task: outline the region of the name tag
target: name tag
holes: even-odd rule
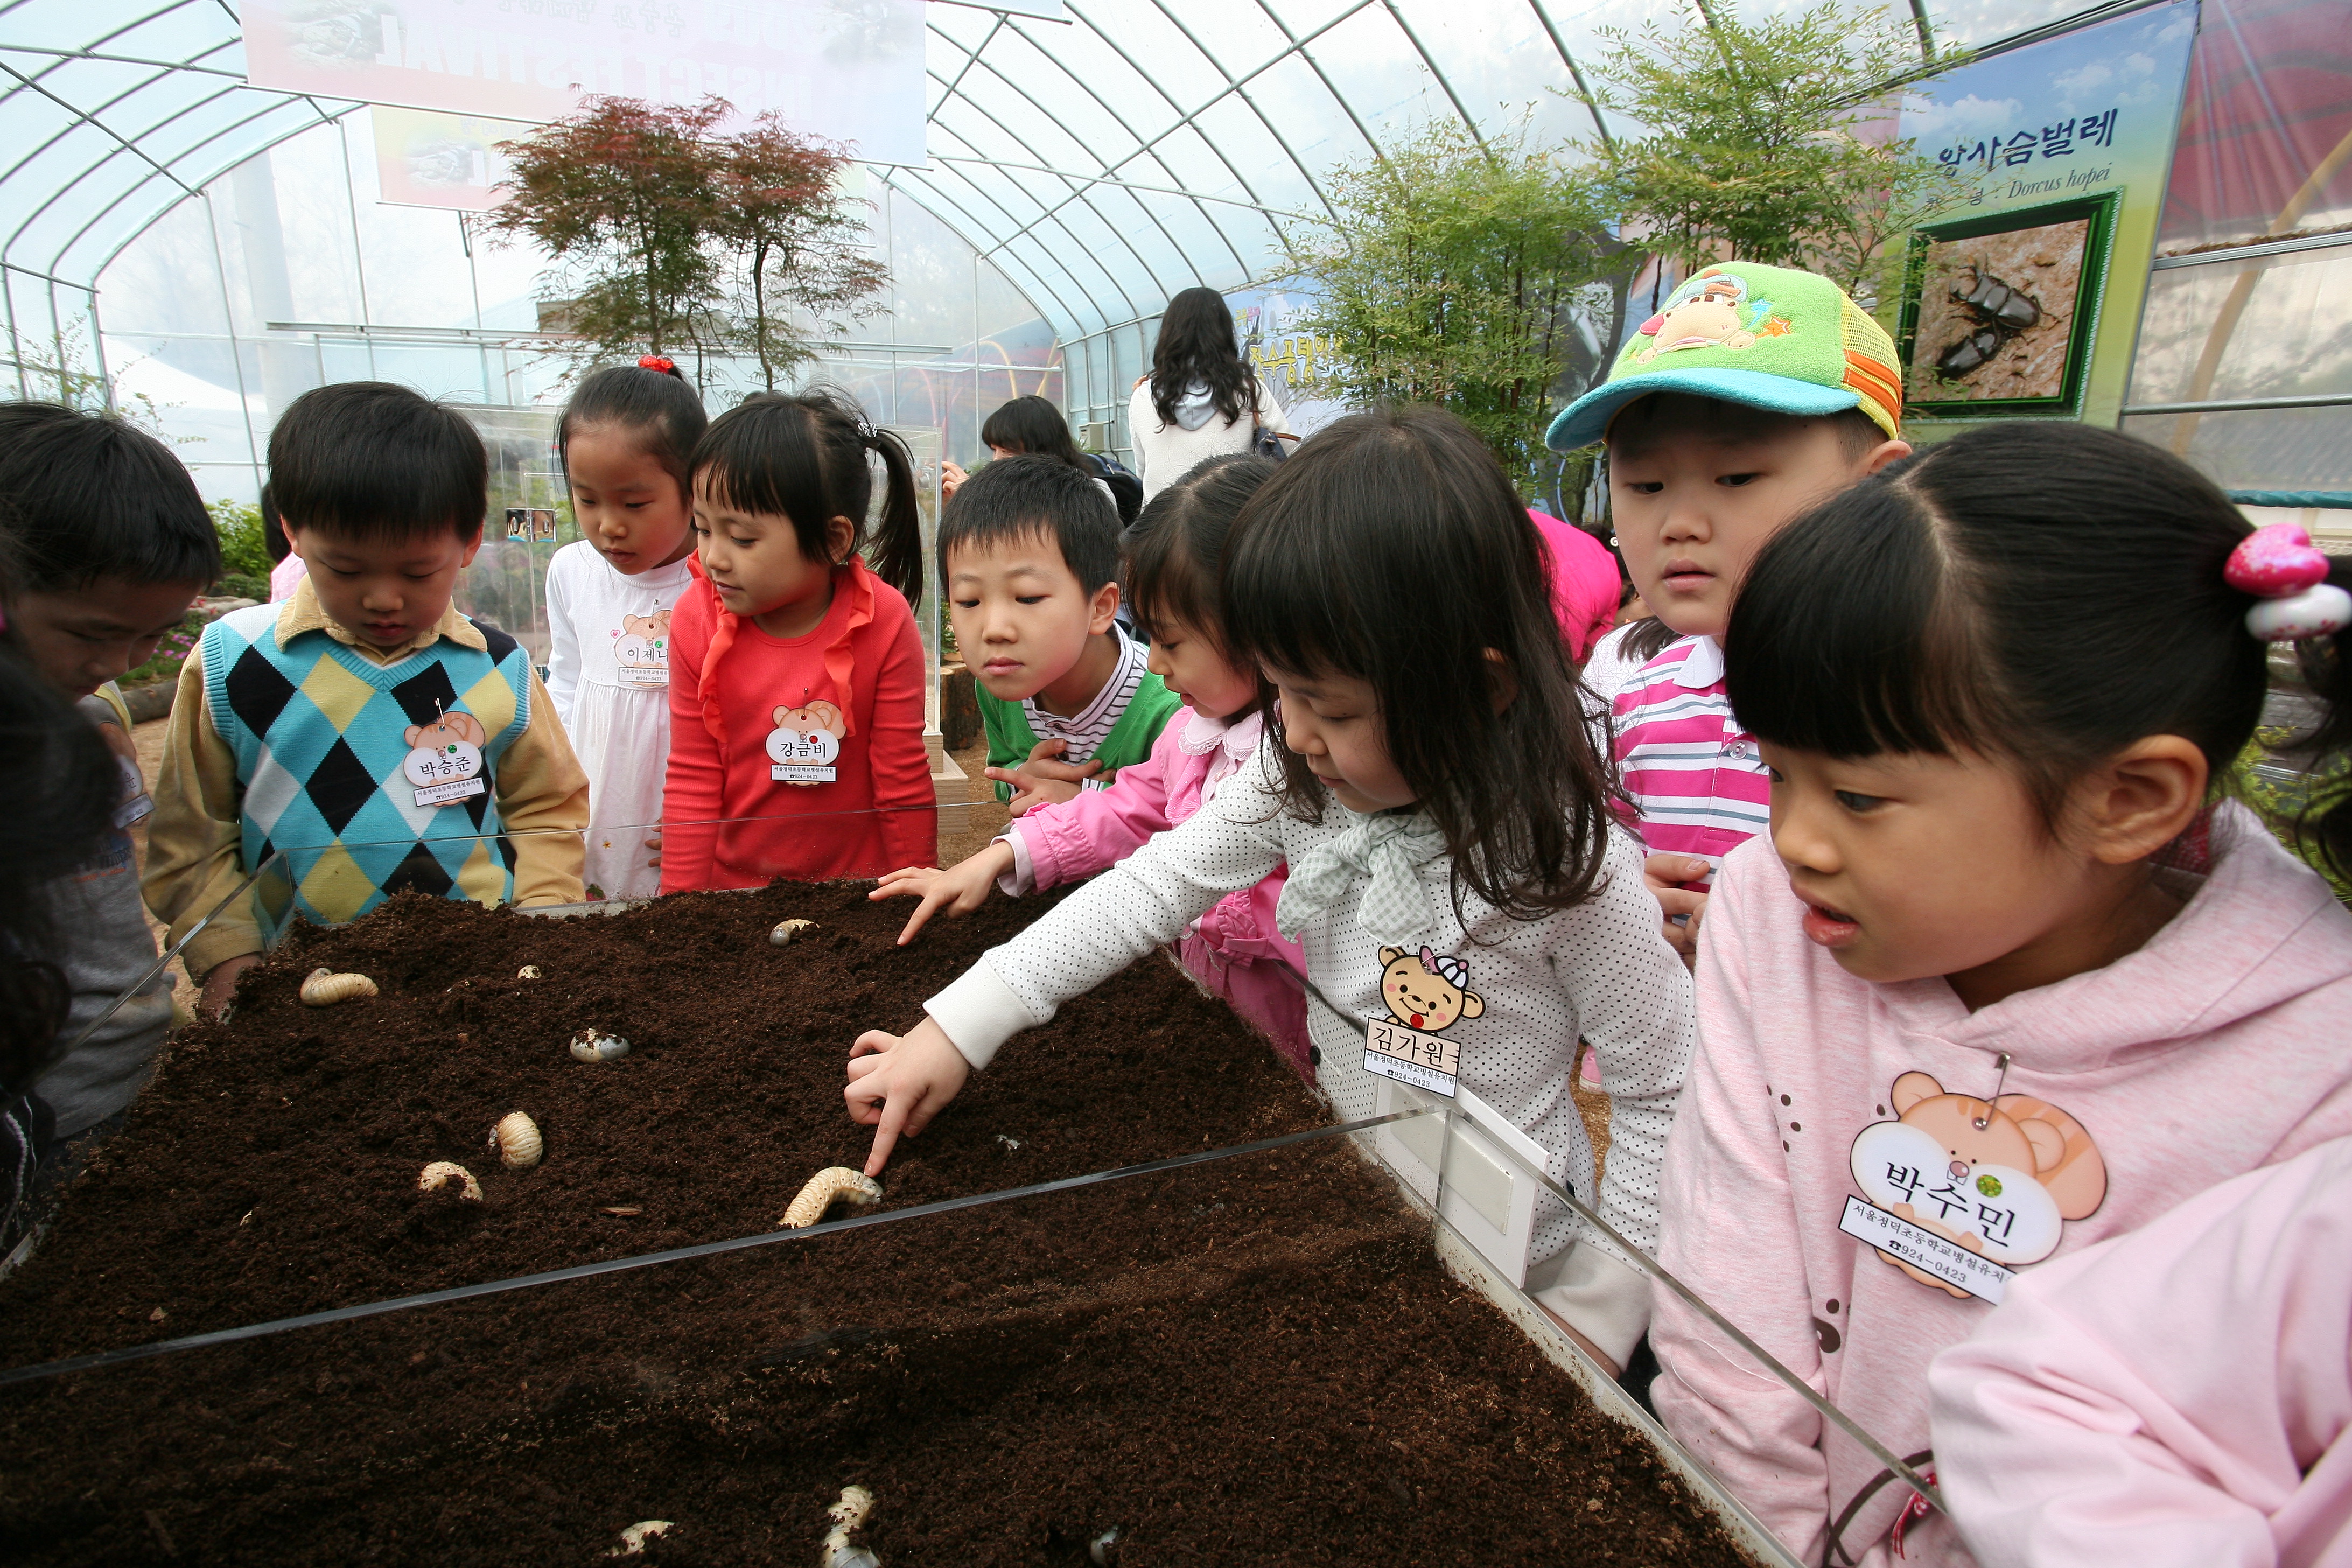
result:
[[[833,764],[772,763],[772,781],[807,784],[833,783],[836,781],[837,768]]]
[[[638,665],[619,665],[616,670],[617,680],[623,686],[642,689],[666,689],[669,682],[667,668]]]
[[[2014,1272],[1975,1251],[1906,1221],[1856,1196],[1848,1195],[1839,1226],[1840,1230],[1907,1264],[1991,1304],[2000,1305]]]
[[[1460,1044],[1384,1019],[1367,1021],[1365,1068],[1366,1071],[1450,1098],[1455,1096],[1458,1089]]]
[[[488,792],[485,780],[478,775],[416,788],[415,792],[415,804],[419,806],[436,806],[484,795]]]

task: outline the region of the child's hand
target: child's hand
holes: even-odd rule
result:
[[[961,1090],[971,1074],[970,1065],[936,1022],[928,1016],[903,1038],[878,1030],[864,1034],[853,1044],[845,1096],[852,1121],[877,1129],[865,1169],[866,1175],[879,1175],[900,1136],[916,1137]]]
[[[914,867],[889,873],[868,896],[871,900],[898,896],[916,896],[922,899],[898,939],[899,946],[908,943],[935,913],[944,909],[950,918],[961,918],[981,908],[1002,875],[1014,868],[1014,858],[1011,845],[999,839],[947,871]]]
[[[644,842],[645,846],[648,852],[647,865],[649,868],[658,869],[662,864],[660,852],[662,838],[658,833],[647,835]]]
[[[203,983],[199,1009],[202,1014],[218,1017],[226,1011],[230,1003],[237,981],[242,974],[260,962],[260,954],[247,954],[223,961],[207,973]]]
[[[1694,958],[1699,924],[1708,895],[1682,888],[1679,884],[1708,876],[1711,868],[1704,858],[1673,854],[1650,854],[1644,860],[1645,886],[1659,901],[1665,919],[1662,927],[1667,942],[1687,960]],[[1687,916],[1687,921],[1677,922],[1675,916]]]
[[[992,767],[984,770],[989,778],[1013,785],[1015,793],[1009,808],[1011,816],[1019,816],[1038,805],[1065,803],[1081,794],[1084,782],[1098,777],[1104,765],[1098,758],[1083,764],[1070,764],[1057,760],[1068,744],[1062,739],[1040,741],[1018,770],[1008,770]]]
[[[968,477],[967,472],[958,464],[951,460],[943,460],[941,464],[941,474],[940,486],[942,501],[951,499],[960,486]]]

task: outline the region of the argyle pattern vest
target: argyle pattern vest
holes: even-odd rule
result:
[[[256,911],[267,942],[297,915],[324,925],[349,922],[401,889],[494,904],[511,899],[515,851],[501,831],[494,785],[499,759],[530,723],[529,656],[509,635],[478,625],[488,648],[477,651],[445,637],[390,666],[378,666],[320,629],[302,633],[281,649],[275,632],[281,605],[262,605],[234,612],[205,627],[201,647],[209,710],[215,727],[234,752],[241,794],[242,861],[247,873],[282,851],[284,875],[266,876],[257,887]],[[411,731],[440,726],[457,714],[470,714],[485,735],[479,746],[481,790],[437,805],[418,803],[419,795],[455,795],[466,786],[423,789],[418,776],[440,753],[412,742]]]

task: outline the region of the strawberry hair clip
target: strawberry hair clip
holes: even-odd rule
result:
[[[675,362],[667,357],[655,355],[640,356],[637,363],[639,367],[663,374],[669,374],[675,371]]]
[[[2327,556],[2312,545],[2307,531],[2295,523],[2277,523],[2257,529],[2237,543],[2223,573],[2230,585],[2262,600],[2247,612],[2246,624],[2250,634],[2266,642],[2291,641],[2333,634],[2352,624],[2352,594],[2326,581],[2331,566]]]

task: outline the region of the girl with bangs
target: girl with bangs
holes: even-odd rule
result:
[[[1371,1115],[1376,1080],[1363,1065],[1374,1030],[1458,1048],[1458,1085],[1547,1151],[1552,1175],[1592,1194],[1595,1160],[1570,1089],[1580,1037],[1595,1047],[1611,1108],[1611,1146],[1595,1207],[1638,1247],[1655,1244],[1657,1168],[1690,1045],[1689,980],[1662,935],[1633,841],[1610,832],[1601,765],[1589,743],[1536,532],[1501,469],[1465,426],[1433,409],[1350,416],[1306,443],[1243,507],[1226,542],[1220,604],[1232,658],[1255,665],[1277,694],[1267,742],[1195,816],[1142,846],[926,1004],[927,1018],[904,1038],[871,1031],[854,1045],[845,1095],[854,1118],[878,1130],[867,1169],[878,1173],[898,1136],[918,1133],[1009,1037],[1180,934],[1213,904],[1288,863],[1275,923],[1303,950],[1309,983],[1307,1025],[1317,1083],[1343,1120]],[[1648,1326],[1648,1281],[1549,1205],[1538,1211],[1529,1285],[1550,1311],[1612,1365],[1623,1366]]]
[[[2298,640],[2322,698],[2345,697],[2346,570],[2292,529],[2254,531],[2208,479],[2164,451],[2112,432],[2053,421],[1972,430],[1885,470],[1790,524],[1759,552],[1735,604],[1725,645],[1729,698],[1771,768],[1770,830],[1727,857],[1699,945],[1700,1047],[1666,1156],[1662,1263],[1917,1472],[1933,1472],[1927,1370],[2042,1264],[2137,1228],[2215,1184],[2352,1131],[2352,917],[2252,813],[2214,791],[2263,712],[2269,641]],[[1953,1524],[1686,1307],[1659,1299],[1657,1412],[1801,1560],[1842,1563],[1972,1562]],[[2306,827],[2343,862],[2352,823],[2341,802]],[[2179,1353],[2209,1348],[2184,1331]]]

